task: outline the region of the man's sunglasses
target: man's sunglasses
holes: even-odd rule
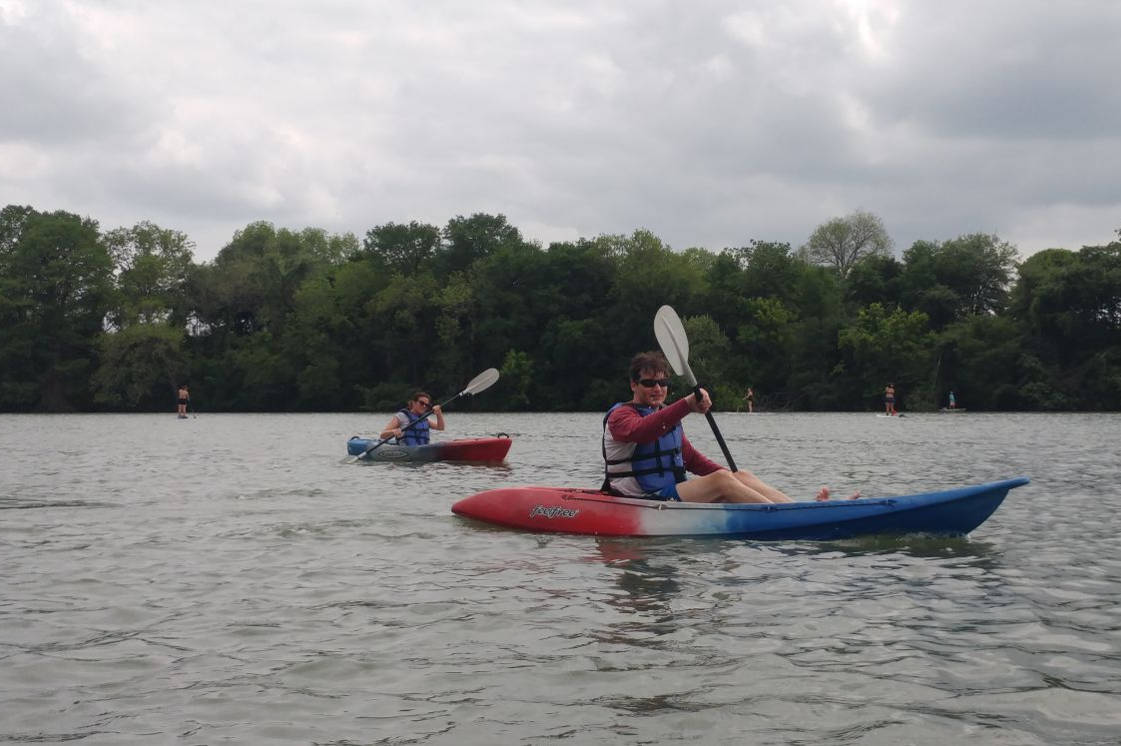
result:
[[[636,381],[645,388],[652,388],[656,386],[659,386],[663,388],[668,388],[669,384],[669,379],[654,379],[644,378]]]
[[[430,403],[430,401],[424,400],[417,400],[417,403],[421,405],[423,407],[429,407]]]

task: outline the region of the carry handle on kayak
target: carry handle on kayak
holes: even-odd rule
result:
[[[684,377],[692,387],[695,395],[700,401],[700,386],[688,363],[689,343],[682,322],[674,309],[668,305],[663,305],[656,313],[654,321],[655,335],[663,352],[675,373]],[[705,415],[730,469],[734,472],[738,469],[717,425],[710,408]]]
[[[499,379],[499,372],[494,368],[489,368],[478,375],[469,382],[464,389],[439,405],[442,408],[453,401],[465,395],[472,395],[485,390],[494,384]],[[373,451],[394,438],[387,438],[369,446],[360,454],[354,457],[351,463],[366,457]],[[427,411],[404,427],[402,431],[410,429],[420,422],[426,419],[434,413],[434,408]]]

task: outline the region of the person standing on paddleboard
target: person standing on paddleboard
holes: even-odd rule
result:
[[[189,390],[187,384],[183,383],[178,387],[177,396],[177,413],[179,418],[187,418],[187,406],[189,402]]]
[[[605,465],[605,489],[626,496],[658,500],[701,502],[771,503],[795,501],[746,470],[732,472],[709,459],[693,447],[684,434],[680,421],[691,412],[705,413],[711,408],[711,398],[703,388],[667,406],[669,364],[660,351],[636,354],[630,364],[630,385],[633,395],[632,401],[616,403],[604,418],[602,449]],[[829,490],[823,487],[814,499],[829,500]],[[690,480],[687,472],[698,475]]]
[[[895,389],[893,383],[889,383],[885,388],[884,397],[885,409],[885,413],[890,416],[896,415],[895,404]]]
[[[445,421],[440,405],[431,406],[431,396],[423,391],[418,391],[409,400],[406,407],[398,412],[387,424],[380,434],[380,440],[395,438],[397,444],[412,446],[429,444],[429,429],[444,431]],[[426,415],[435,414],[435,422],[429,424]],[[424,419],[409,428],[409,424]]]

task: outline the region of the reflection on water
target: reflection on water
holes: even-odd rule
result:
[[[875,537],[827,543],[529,535],[460,519],[448,511],[454,501],[479,490],[519,484],[595,487],[600,483],[600,414],[523,415],[450,413],[448,438],[511,432],[514,444],[505,465],[348,463],[344,440],[379,427],[387,415],[203,415],[185,422],[162,416],[0,417],[0,557],[0,740],[24,742],[515,743],[667,743],[1115,743],[1121,728],[1121,558],[1115,549],[1120,465],[1108,445],[1121,436],[1121,417],[1110,415],[915,415],[900,423],[853,415],[720,416],[722,429],[738,460],[792,492],[811,494],[821,484],[876,496],[937,489],[1025,474],[1033,478],[969,538]],[[720,452],[702,424],[693,424],[690,439],[710,455]]]
[[[611,593],[605,601],[622,612],[645,615],[653,614],[670,615],[670,603],[680,590],[680,585],[676,579],[676,569],[672,563],[658,561],[656,553],[643,548],[640,540],[597,537],[595,541],[600,559],[611,566],[616,584],[621,593]]]

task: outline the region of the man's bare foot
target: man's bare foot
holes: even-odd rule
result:
[[[831,493],[828,487],[823,486],[815,496],[815,501],[826,501],[830,500]],[[853,500],[862,497],[861,492],[857,490],[845,499]]]

